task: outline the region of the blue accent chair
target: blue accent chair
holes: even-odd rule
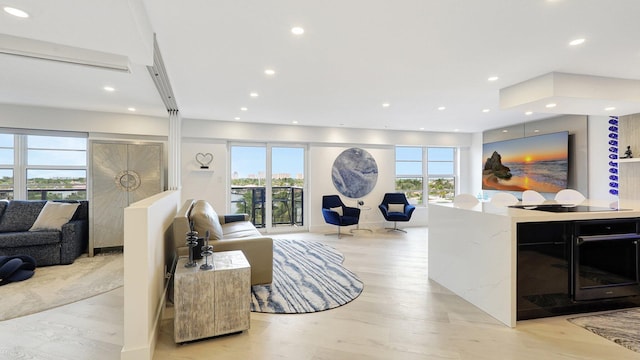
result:
[[[358,225],[361,210],[359,208],[349,207],[345,206],[338,195],[325,195],[322,199],[322,211],[324,219],[326,223],[338,226],[338,239],[342,235],[339,229],[343,226]],[[326,234],[330,236],[334,234]],[[351,236],[351,234],[343,234],[347,235]]]
[[[405,232],[407,231],[397,228],[397,222],[408,222],[411,218],[412,214],[415,209],[415,205],[410,205],[404,193],[386,193],[383,198],[382,203],[378,206],[384,218],[388,221],[394,221],[394,228],[386,228],[390,231],[398,231]]]

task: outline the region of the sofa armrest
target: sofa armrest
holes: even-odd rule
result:
[[[61,226],[61,243],[60,264],[70,264],[87,249],[88,241],[88,220],[73,220]]]
[[[250,221],[249,215],[247,214],[227,214],[223,215],[219,215],[219,220],[221,224],[232,223],[230,222],[246,221]]]
[[[270,283],[272,282],[273,264],[273,240],[269,237],[249,237],[247,238],[241,238],[224,240],[218,240],[210,241],[214,251],[223,251],[242,250],[251,267],[251,285]]]

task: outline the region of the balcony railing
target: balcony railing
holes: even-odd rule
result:
[[[27,199],[30,200],[85,200],[87,197],[86,188],[53,188],[49,189],[39,189],[27,190]],[[14,193],[13,189],[0,189],[0,199],[13,200],[14,198]]]
[[[295,226],[302,226],[304,222],[303,205],[303,189],[300,187],[288,186],[272,186],[272,193],[271,207],[272,211],[272,226],[282,225]],[[239,186],[231,188],[231,208],[233,213],[249,213],[250,219],[255,226],[260,228],[266,226],[265,217],[266,187],[252,186]]]

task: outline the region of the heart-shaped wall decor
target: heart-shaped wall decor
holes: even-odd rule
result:
[[[203,169],[207,169],[209,168],[209,164],[213,161],[213,155],[210,153],[197,153],[196,156],[196,161],[201,165],[200,168]]]

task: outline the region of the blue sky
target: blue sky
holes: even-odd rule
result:
[[[60,137],[29,135],[27,138],[28,148],[27,152],[28,166],[78,166],[83,167],[87,165],[86,157],[87,139],[80,137]],[[0,165],[7,165],[12,167],[14,162],[14,134],[0,134]],[[27,178],[42,177],[48,178],[59,177],[86,177],[86,170],[27,170]],[[12,176],[12,170],[4,169],[0,171],[0,177],[8,176]]]
[[[237,146],[233,146],[231,153],[231,170],[232,174],[236,172],[240,178],[246,177],[250,174],[256,175],[260,172],[266,173],[266,147]],[[272,147],[272,173],[287,173],[295,178],[297,174],[304,174],[304,148]]]

